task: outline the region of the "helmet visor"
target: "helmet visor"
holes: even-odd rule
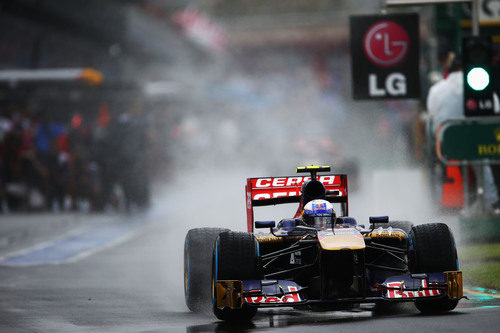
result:
[[[316,214],[308,216],[307,217],[304,222],[311,226],[318,228],[322,228],[331,227],[331,226],[333,222],[333,215],[331,214]]]

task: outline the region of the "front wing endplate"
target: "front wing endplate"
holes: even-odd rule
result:
[[[243,291],[243,284],[241,280],[218,280],[216,284],[216,302],[218,308],[223,308],[228,307],[232,309],[238,309],[242,308],[243,304],[243,299],[242,295]]]

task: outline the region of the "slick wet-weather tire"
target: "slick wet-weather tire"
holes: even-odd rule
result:
[[[253,234],[244,232],[234,232],[228,231],[220,234],[216,241],[213,254],[212,287],[213,312],[218,319],[226,321],[249,321],[253,318],[257,311],[257,307],[253,307],[246,304],[240,309],[235,309],[225,308],[221,309],[216,306],[215,284],[217,280],[258,280],[260,277],[258,266],[258,243]]]
[[[458,270],[458,265],[457,252],[453,236],[450,230],[446,224],[438,223],[413,226],[410,235],[410,269],[411,273],[431,273]],[[415,301],[415,305],[420,312],[428,314],[435,314],[449,311],[455,308],[458,304],[458,300],[452,300],[447,297],[438,299]]]
[[[211,307],[211,288],[212,254],[216,238],[222,232],[228,231],[228,229],[218,228],[198,228],[189,230],[185,238],[184,251],[184,287],[186,304],[191,311],[195,312],[208,311]]]

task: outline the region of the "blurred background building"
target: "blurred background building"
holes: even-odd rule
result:
[[[419,117],[422,106],[421,101],[353,102],[351,96],[348,19],[350,15],[380,13],[382,3],[368,0],[346,1],[291,1],[201,0],[197,1],[127,0],[18,0],[0,2],[0,23],[3,33],[0,37],[0,142],[1,166],[0,195],[3,211],[22,209],[106,209],[144,207],[148,206],[152,181],[165,182],[179,170],[202,167],[257,168],[263,172],[287,173],[293,165],[308,163],[333,163],[338,170],[352,174],[351,181],[354,185],[360,170],[392,165],[407,165],[422,162],[424,142]],[[456,13],[463,10],[461,5],[443,5],[435,7],[409,8],[420,13],[422,46],[423,101],[433,77],[443,70],[440,63],[445,54],[456,47],[459,39]]]

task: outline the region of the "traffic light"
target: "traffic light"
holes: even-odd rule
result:
[[[463,49],[463,66],[464,92],[464,110],[466,116],[475,116],[494,115],[493,90],[493,82],[494,76],[492,72],[492,48],[491,37],[465,37],[463,40],[462,51]]]

